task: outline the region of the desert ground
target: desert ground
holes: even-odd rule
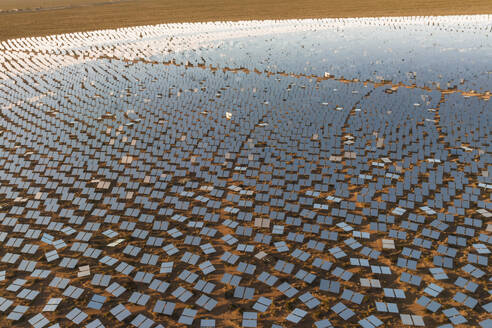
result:
[[[491,327],[492,169],[492,71],[490,65],[492,26],[491,5],[486,1],[273,1],[46,0],[42,1],[0,0],[0,44],[0,300],[0,327],[58,328],[63,327],[127,327],[150,328],[175,327],[317,327],[396,327]],[[401,15],[482,14],[465,16],[405,17]]]
[[[492,2],[488,0],[415,0],[411,1],[393,0],[332,0],[328,1],[318,0],[281,0],[277,1],[267,0],[189,0],[185,1],[173,0],[164,1],[160,0],[44,0],[40,1],[28,0],[0,0],[0,40],[31,36],[42,36],[54,34],[144,25],[179,22],[225,21],[280,19],[360,17],[401,16],[414,16],[488,14],[492,13]]]

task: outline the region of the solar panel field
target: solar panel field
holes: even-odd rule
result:
[[[491,327],[492,299],[490,261],[492,238],[492,141],[491,15],[437,17],[401,17],[186,23],[157,25],[9,40],[0,44],[0,316],[7,327],[326,327]]]

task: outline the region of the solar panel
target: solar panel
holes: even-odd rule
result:
[[[478,314],[489,305],[480,303],[479,290],[486,289],[492,231],[486,220],[492,213],[488,192],[491,188],[489,121],[488,37],[490,18],[486,16],[368,18],[169,24],[11,40],[0,43],[3,88],[0,92],[0,199],[0,240],[6,249],[1,258],[0,280],[7,281],[0,307],[8,319],[38,327],[52,325],[52,316],[20,304],[38,303],[45,312],[61,312],[60,302],[77,298],[77,306],[62,313],[63,320],[89,327],[120,325],[145,327],[181,324],[208,327],[231,325],[216,314],[230,309],[219,304],[232,299],[241,304],[234,324],[250,327],[263,326],[273,301],[277,303],[276,326],[297,324],[327,327],[346,326],[346,320],[366,328],[391,324],[387,316],[417,304],[427,312],[424,317],[405,311],[399,318],[404,325],[455,324],[488,325]],[[328,305],[335,313],[328,320],[322,304],[334,294],[342,299]],[[457,308],[445,308],[440,287],[447,290]],[[376,304],[367,314],[359,311],[365,304]],[[268,291],[282,292],[281,298],[273,300]],[[111,316],[96,315],[108,306]],[[286,306],[298,298],[298,308]],[[50,288],[50,298],[45,297],[45,287]]]

